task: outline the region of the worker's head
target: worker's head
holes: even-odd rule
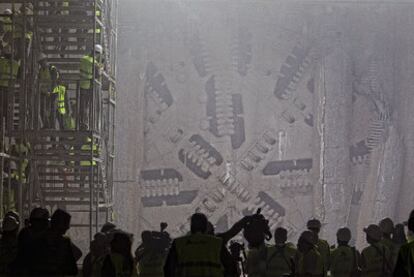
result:
[[[300,236],[298,240],[298,250],[303,253],[314,247],[316,243],[316,236],[314,232],[310,231],[304,231]]]
[[[116,225],[114,223],[110,222],[106,222],[101,228],[100,232],[105,233],[107,233],[115,229],[116,227]]]
[[[103,53],[103,48],[100,44],[96,44],[94,47],[94,54],[97,55],[102,55]]]
[[[12,15],[13,11],[12,13],[12,10],[7,8],[7,10],[6,8],[3,12],[3,14],[8,15]]]
[[[67,212],[61,209],[57,209],[53,214],[51,218],[51,228],[61,234],[65,234],[67,230],[69,230],[70,227],[71,215]]]
[[[391,236],[394,230],[394,225],[393,221],[389,218],[384,218],[379,222],[379,226],[384,236]]]
[[[4,220],[3,218],[2,226],[3,236],[10,234],[16,235],[19,228],[19,223],[14,217],[10,216],[5,216]]]
[[[48,210],[44,208],[40,207],[36,207],[31,211],[29,219],[30,227],[40,231],[45,229],[49,227],[49,224],[50,214]]]
[[[125,256],[127,255],[131,255],[132,239],[132,238],[131,234],[119,230],[115,232],[114,231],[113,237],[110,244],[111,246],[111,252],[113,253],[117,253]]]
[[[93,239],[90,244],[90,248],[91,254],[92,252],[94,256],[99,256],[103,255],[106,251],[107,242],[106,239],[106,234],[101,232],[99,232],[94,235],[94,239]]]
[[[206,216],[204,214],[200,213],[194,213],[191,217],[191,225],[190,229],[192,234],[199,233],[206,233],[208,225],[208,221]]]
[[[349,228],[345,227],[338,229],[336,236],[337,234],[337,241],[339,245],[341,245],[348,244],[351,239],[351,232]]]
[[[152,238],[152,234],[151,231],[146,230],[141,233],[141,239],[143,244],[148,244],[150,243]]]
[[[286,229],[282,227],[279,227],[275,230],[274,235],[275,244],[282,244],[286,243],[287,239],[287,231]]]
[[[8,211],[5,215],[5,217],[13,217],[20,225],[20,217],[18,213],[14,211]]]
[[[382,232],[379,226],[374,224],[372,224],[363,230],[366,234],[366,239],[369,244],[377,243],[377,242],[381,241],[382,237]]]
[[[309,230],[315,233],[315,234],[319,234],[319,233],[321,229],[321,222],[317,219],[312,219],[307,222],[307,226],[308,230]]]
[[[405,232],[404,228],[404,224],[398,223],[400,224],[396,224],[393,232],[392,239],[394,242],[400,245],[405,244],[407,241]]]
[[[41,68],[47,68],[48,66],[48,62],[47,55],[43,53],[40,53],[38,60],[38,62]]]

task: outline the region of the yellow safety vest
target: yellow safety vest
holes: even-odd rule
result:
[[[381,276],[384,274],[388,274],[392,271],[391,266],[391,261],[390,252],[388,248],[384,245],[380,243],[374,243],[363,250],[361,254],[362,264],[362,272],[361,276],[368,277],[376,277]]]
[[[74,130],[76,126],[75,119],[67,113],[66,113],[63,118],[64,129],[65,128],[67,130]]]
[[[358,260],[357,253],[356,249],[348,246],[341,245],[331,251],[331,257],[330,268],[331,276],[336,277],[343,277],[350,276],[358,270]]]
[[[165,260],[165,257],[157,253],[148,253],[143,256],[138,265],[138,269],[139,275],[141,277],[163,277],[164,273],[163,268]]]
[[[399,249],[400,247],[390,239],[388,238],[383,238],[381,242],[384,245],[390,250],[391,256],[392,257],[390,263],[391,261],[392,268],[394,267],[396,262],[397,262],[398,252],[399,254]]]
[[[19,62],[14,60],[14,59],[11,60],[4,57],[0,57],[0,87],[4,87],[3,88],[11,86],[11,82],[16,80],[20,64]]]
[[[65,102],[66,88],[66,87],[62,85],[57,85],[52,92],[53,94],[57,94],[57,99],[58,97],[57,104],[57,108],[58,112],[62,115],[66,114]]]
[[[323,261],[323,259],[319,253],[316,249],[312,249],[305,253],[301,253],[298,251],[295,257],[295,275],[293,276],[299,277],[303,277],[311,275],[317,277],[315,276],[323,277],[325,271]]]
[[[91,149],[90,142],[92,141],[91,138],[87,138],[87,144],[82,145],[81,150],[84,151],[90,151]],[[83,160],[85,161],[81,161],[80,164],[82,166],[90,166],[91,164],[91,160]],[[94,154],[97,154],[99,150],[98,149],[97,145],[94,143],[93,142],[92,149]],[[92,165],[95,166],[96,164],[96,162],[92,160]]]
[[[69,10],[65,9],[62,9],[61,14],[62,15],[69,15]],[[69,7],[69,3],[68,1],[64,1],[63,3],[62,1],[62,7]]]
[[[3,31],[4,33],[9,32],[11,32],[13,27],[12,26],[12,22],[10,14],[9,16],[4,16],[0,17],[0,21],[3,22]]]
[[[178,264],[177,271],[175,276],[179,276],[216,277],[223,277],[223,268],[220,257],[222,243],[221,239],[213,236],[202,234],[193,234],[191,235],[182,237],[175,240]]]
[[[278,276],[289,275],[293,273],[294,266],[293,259],[297,251],[293,246],[287,244],[283,246],[272,246],[267,248],[266,261],[266,272],[265,277],[273,277]]]
[[[330,248],[329,244],[326,240],[320,239],[318,239],[317,246],[317,250],[321,256],[322,258],[325,270],[325,272],[328,268],[329,263],[330,259]]]
[[[89,89],[91,88],[91,84],[93,77],[93,57],[89,55],[86,55],[81,58],[80,65],[80,76],[81,78],[80,83],[80,87],[83,89]]]
[[[18,14],[15,20],[13,28],[13,37],[14,39],[21,38],[23,33],[24,25],[24,21],[23,14]],[[33,36],[33,32],[32,32],[28,30],[29,26],[29,24],[26,24],[26,32],[24,36],[26,39],[31,40]]]
[[[20,155],[24,157],[23,158],[20,167],[20,172],[16,172],[12,177],[13,177],[17,180],[23,182],[21,183],[26,183],[27,179],[26,173],[26,169],[29,165],[29,161],[26,157],[28,156],[30,148],[30,144],[29,143],[25,144],[23,143],[19,143],[21,144],[16,144],[11,147],[13,147],[12,152],[14,152],[16,155]],[[23,179],[20,179],[20,175],[21,177]]]

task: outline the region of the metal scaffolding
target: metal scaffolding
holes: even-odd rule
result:
[[[0,153],[2,170],[0,180],[4,180],[0,195],[3,208],[5,203],[3,193],[4,184],[11,178],[10,174],[4,174],[3,169],[10,170],[6,160],[12,158],[9,152],[13,144],[23,145],[26,152],[19,151],[17,160],[21,181],[23,173],[22,166],[29,167],[25,183],[20,182],[16,200],[18,211],[26,217],[31,209],[36,206],[44,206],[52,211],[57,208],[64,208],[72,214],[72,226],[89,231],[89,240],[101,225],[112,218],[113,190],[114,126],[116,89],[115,90],[117,26],[117,0],[13,0],[5,1],[1,0],[0,10],[11,9],[11,15],[1,13],[2,17],[11,19],[12,31],[19,30],[25,39],[12,40],[11,57],[19,60],[20,65],[18,77],[10,86],[16,93],[8,93],[7,104],[10,110],[2,125],[2,132]],[[63,86],[62,98],[50,100],[52,104],[61,103],[64,111],[57,113],[57,109],[44,101],[51,95],[45,96],[40,64],[40,60],[46,60],[49,66],[58,72],[59,81],[56,85]],[[90,57],[93,66],[89,89],[82,88],[83,76],[81,70],[81,60],[86,56]],[[103,55],[98,54],[94,50],[96,43],[103,47]]]

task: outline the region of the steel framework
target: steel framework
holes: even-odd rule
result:
[[[117,0],[12,0],[6,1],[0,0],[0,8],[12,10],[11,15],[0,12],[2,18],[10,18],[12,30],[18,29],[24,34],[29,34],[27,39],[13,41],[11,46],[12,58],[18,58],[20,63],[20,72],[15,82],[11,82],[7,99],[9,109],[7,119],[3,121],[1,132],[0,159],[2,169],[0,173],[1,183],[10,185],[11,175],[4,171],[7,160],[13,159],[18,162],[18,169],[26,161],[30,169],[26,182],[19,185],[16,200],[18,212],[27,217],[30,210],[35,206],[44,206],[52,211],[57,208],[63,208],[71,212],[73,226],[89,232],[89,240],[98,227],[112,218],[113,190],[114,127],[116,88],[115,90],[117,27]],[[59,82],[66,87],[67,109],[66,119],[74,123],[71,128],[53,122],[53,126],[46,126],[42,122],[41,97],[39,74],[39,59],[44,58],[59,71]],[[80,118],[82,113],[80,84],[81,80],[80,63],[82,57],[90,54],[94,63],[99,63],[102,68],[102,75],[93,68],[93,78],[88,113],[89,125],[80,125]],[[25,154],[14,157],[9,154],[13,143],[26,145],[29,150]],[[103,46],[103,55],[97,56],[93,50],[96,43]],[[4,184],[0,190],[1,207],[5,207],[5,199],[3,195]]]

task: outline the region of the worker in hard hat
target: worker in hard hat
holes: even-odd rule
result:
[[[11,270],[10,267],[11,263],[13,262],[17,255],[18,247],[18,243],[17,236],[19,228],[19,221],[14,217],[10,215],[6,215],[2,223],[2,235],[0,241],[0,275],[3,276],[9,275]]]
[[[4,120],[7,124],[10,118],[12,106],[10,102],[11,97],[14,92],[14,88],[18,78],[18,72],[20,67],[20,63],[12,55],[11,48],[9,44],[8,46],[2,49],[0,57],[0,126]]]
[[[294,272],[294,258],[296,254],[297,250],[295,246],[291,243],[287,241],[287,237],[288,233],[286,229],[282,227],[279,227],[275,230],[274,235],[275,245],[268,247],[266,253],[266,277],[279,276],[291,276]]]
[[[93,51],[86,55],[81,58],[80,63],[80,117],[81,129],[86,129],[86,126],[92,126],[90,121],[90,115],[92,111],[93,105],[92,100],[95,96],[95,103],[99,103],[100,99],[100,94],[94,92],[100,83],[100,77],[102,73],[103,68],[101,62],[103,51],[102,45],[96,44]],[[94,105],[97,109],[99,105]],[[98,82],[95,81],[97,78]]]
[[[58,69],[53,65],[50,64],[46,55],[41,53],[38,60],[39,66],[38,79],[39,83],[40,111],[42,123],[42,127],[48,129],[54,129],[56,121],[55,108],[56,104],[54,102],[54,91],[58,85],[58,83],[60,76]]]
[[[303,277],[312,276],[317,277],[321,277],[325,276],[325,271],[323,258],[317,249],[317,238],[314,232],[310,231],[304,231],[300,236],[297,244],[298,250],[294,258],[294,267],[295,273],[291,276]]]
[[[369,245],[368,247],[364,248],[361,254],[361,262],[362,276],[367,277],[390,276],[393,269],[391,262],[391,253],[387,247],[381,243],[382,237],[382,232],[379,226],[374,224],[372,224],[363,230],[366,234],[366,239]]]
[[[16,210],[16,199],[17,191],[21,183],[19,179],[18,168],[16,162],[12,160],[8,160],[4,166],[5,170],[4,170],[7,174],[7,178],[3,178],[3,201],[2,214],[4,214],[8,211],[12,210]]]
[[[394,271],[392,275],[396,277],[403,276],[414,276],[414,241],[409,241],[401,246],[399,252]],[[406,223],[410,232],[414,233],[414,210],[412,210],[409,217],[408,221]]]
[[[340,228],[337,232],[337,240],[338,246],[331,251],[329,269],[331,276],[336,277],[358,276],[360,269],[359,262],[360,264],[360,255],[358,251],[353,247],[348,244],[351,239],[351,232],[349,228],[343,227],[345,228]]]
[[[389,218],[385,218],[380,221],[379,226],[382,232],[383,237],[381,241],[381,243],[385,245],[390,251],[392,259],[391,262],[392,268],[394,268],[396,260],[398,255],[399,247],[392,239],[392,235],[394,231],[394,225],[393,221]]]
[[[4,43],[9,43],[9,41],[3,41],[3,39],[6,35],[7,34],[12,31],[12,20],[11,15],[12,17],[12,13],[11,9],[6,9],[1,13],[0,18],[0,34],[2,45],[0,46],[4,46]]]
[[[33,38],[33,28],[34,30],[32,17],[33,11],[33,7],[31,3],[23,3],[20,7],[18,11],[16,12],[16,16],[14,20],[14,26],[13,33],[14,45],[17,45],[16,50],[16,55],[18,60],[22,60],[25,54],[27,58],[30,53],[31,45]]]
[[[324,269],[327,270],[328,268],[330,257],[330,248],[329,243],[325,240],[319,238],[319,234],[321,230],[322,225],[319,219],[312,219],[307,222],[307,228],[315,234],[317,242],[316,243],[317,249],[319,253],[320,253],[323,260],[324,265]],[[326,276],[326,272],[325,270],[325,274]]]

